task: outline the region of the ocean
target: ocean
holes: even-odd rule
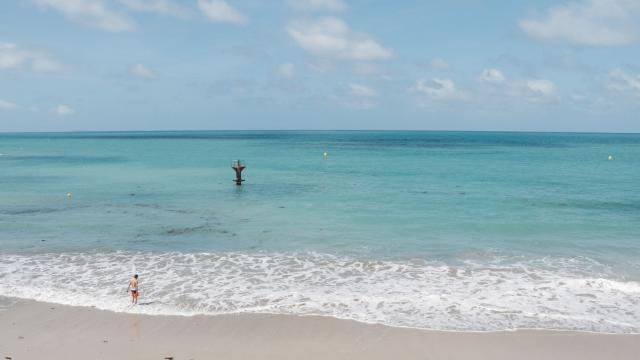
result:
[[[528,328],[574,330],[616,333],[640,333],[640,134],[357,131],[205,131],[191,132],[0,133],[0,295],[117,311],[162,315],[222,314],[243,312],[330,316],[386,325],[457,331],[487,331]],[[125,288],[133,272],[140,274],[140,304],[132,307]],[[235,186],[231,163],[238,158],[246,163],[243,186]]]

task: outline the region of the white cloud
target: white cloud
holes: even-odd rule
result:
[[[456,89],[454,81],[447,79],[432,79],[428,80],[422,79],[417,81],[415,85],[410,89],[425,96],[429,98],[441,99],[452,98],[460,95]]]
[[[340,19],[333,17],[326,17],[315,21],[297,22],[292,24],[287,28],[287,32],[298,45],[304,49],[317,56],[323,57],[367,61],[385,59],[392,57],[393,53],[391,50],[384,47],[366,35],[356,33],[350,30],[346,23]]]
[[[605,86],[610,90],[625,92],[630,92],[635,95],[640,96],[640,74],[632,74],[625,71],[621,69],[612,69],[606,77],[606,81]]]
[[[14,110],[18,108],[18,105],[12,102],[1,99],[0,100],[0,110]]]
[[[363,85],[354,83],[350,83],[352,84],[349,84],[349,92],[352,96],[361,97],[365,97],[369,98],[373,97],[377,97],[377,93],[373,88]]]
[[[17,45],[10,43],[0,43],[0,68],[13,68],[21,66],[27,59],[26,54],[22,51],[18,49]]]
[[[478,83],[491,85],[491,87],[486,87],[479,89],[485,94],[479,94],[479,96],[485,95],[490,96],[501,96],[505,95],[509,96],[538,101],[556,94],[556,86],[552,81],[545,79],[521,79],[511,80],[506,78],[500,70],[493,68],[489,68],[482,71],[478,78]]]
[[[517,104],[534,103],[539,104],[557,100],[557,88],[555,83],[549,80],[541,78],[533,78],[507,79],[500,70],[493,68],[484,69],[477,79],[477,85],[466,89],[459,89],[453,80],[445,78],[420,79],[409,89],[412,93],[420,95],[417,99],[420,106],[433,107],[448,101],[459,101],[472,102],[479,108],[501,104],[508,98],[510,103]]]
[[[201,11],[210,21],[215,22],[232,23],[230,24],[242,25],[248,23],[248,18],[223,0],[198,0],[198,6]]]
[[[450,67],[449,65],[444,59],[440,58],[435,58],[431,60],[430,65],[433,68],[439,70],[445,70],[449,68]]]
[[[187,12],[183,7],[169,0],[116,0],[121,4],[134,11],[154,13],[162,15],[180,16],[184,16]]]
[[[62,104],[60,104],[50,110],[54,113],[61,116],[71,115],[75,113],[74,109],[66,105]]]
[[[347,7],[343,0],[287,0],[287,3],[294,9],[298,11],[328,11],[341,12],[345,11]]]
[[[556,92],[556,88],[555,84],[551,81],[544,79],[530,79],[526,80],[524,84],[529,91],[539,95],[548,96],[552,95]]]
[[[295,65],[291,63],[284,63],[279,66],[277,70],[278,74],[284,78],[290,79],[294,77],[295,75]]]
[[[130,69],[130,73],[134,76],[143,79],[152,80],[150,79],[155,79],[157,76],[155,72],[153,70],[146,67],[141,64],[136,64]]]
[[[62,69],[62,65],[45,53],[38,51],[23,49],[15,44],[11,43],[0,42],[0,69],[4,69],[19,68],[26,65],[37,71],[50,72],[57,71]]]
[[[545,40],[565,41],[573,44],[595,46],[616,46],[630,44],[638,39],[637,24],[635,20],[640,13],[640,2],[636,0],[586,0],[578,2],[571,2],[565,5],[551,7],[544,17],[524,19],[519,22],[520,28],[528,35],[535,38]]]
[[[489,69],[485,69],[481,74],[478,79],[479,82],[486,83],[497,84],[505,82],[505,78],[501,71],[491,68]]]
[[[506,80],[501,83],[493,83],[494,86],[492,91],[485,91],[485,93],[480,95],[485,95],[495,97],[508,96],[534,102],[539,102],[554,99],[557,92],[557,88],[554,82],[546,79],[518,79],[516,80]]]
[[[131,31],[135,29],[135,23],[126,15],[111,8],[103,0],[32,0],[43,9],[52,9],[63,14],[69,19],[94,27],[113,32]]]

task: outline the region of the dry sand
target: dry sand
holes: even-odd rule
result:
[[[482,333],[444,332],[397,328],[322,317],[308,317],[252,314],[184,317],[174,316],[151,316],[108,312],[90,308],[76,307],[22,300],[14,300],[0,311],[0,360],[10,356],[13,360],[44,359],[163,359],[171,357],[176,360],[201,359],[455,359],[581,359],[640,359],[640,335],[616,335],[547,331],[525,331]]]

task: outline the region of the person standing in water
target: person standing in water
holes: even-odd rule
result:
[[[131,293],[132,300],[132,304],[137,304],[138,296],[139,295],[138,290],[138,274],[135,274],[132,279],[130,279],[128,287],[128,289]]]

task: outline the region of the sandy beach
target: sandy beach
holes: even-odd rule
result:
[[[253,314],[184,317],[176,316],[153,316],[118,313],[83,307],[74,307],[24,300],[8,299],[0,314],[0,356],[14,360],[45,359],[246,359],[254,358],[269,359],[486,359],[636,359],[640,349],[640,335],[615,335],[551,331],[522,331],[477,333],[432,331],[390,327],[324,317]]]

